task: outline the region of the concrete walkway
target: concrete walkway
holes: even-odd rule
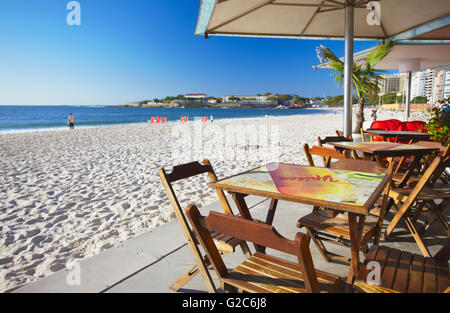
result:
[[[163,293],[172,292],[168,287],[174,282],[193,265],[193,258],[183,236],[178,222],[174,221],[159,227],[145,234],[127,241],[116,248],[112,248],[79,263],[79,276],[76,276],[77,267],[61,271],[14,291],[19,293],[28,292],[50,293],[57,292],[84,292],[141,293],[145,292],[156,293]],[[298,218],[311,212],[311,206],[282,201],[278,205],[273,225],[283,236],[292,239],[299,230],[296,226]],[[310,246],[316,268],[345,277],[348,272],[348,264],[332,262],[326,263],[315,246],[312,242]],[[442,247],[447,237],[436,222],[431,229],[425,235],[424,240],[433,256]],[[411,235],[406,235],[389,238],[381,244],[420,254],[419,250]],[[251,196],[246,198],[254,218],[261,220],[265,220],[269,203],[267,199]],[[201,276],[197,275],[179,292],[207,292]],[[232,267],[240,263],[243,259],[243,255],[239,249],[235,254],[225,256],[224,260],[227,266]],[[327,244],[329,250],[342,255],[350,256],[350,249],[335,245]],[[206,215],[209,210],[222,211],[218,202],[201,208],[202,214]],[[268,249],[268,253],[280,256],[295,262],[295,257]],[[210,273],[216,282],[216,286],[220,286],[215,273]],[[229,201],[236,213],[237,211],[233,201]],[[448,216],[450,212],[448,207],[444,215]],[[385,226],[392,216],[388,216]]]

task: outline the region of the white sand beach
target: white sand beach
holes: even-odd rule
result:
[[[157,171],[159,167],[176,165],[179,161],[172,148],[176,139],[172,135],[177,124],[148,125],[126,125],[22,134],[0,135],[0,293],[31,282],[64,268],[67,263],[89,257],[174,219],[171,207],[161,184]],[[331,110],[325,115],[321,114],[271,118],[223,120],[205,124],[204,129],[213,125],[216,129],[204,136],[206,143],[215,152],[205,156],[210,160],[220,179],[260,165],[265,161],[277,161],[307,164],[302,147],[304,143],[316,144],[318,135],[322,137],[335,135],[335,130],[342,128],[342,111]],[[211,135],[220,128],[225,134],[227,127],[234,130],[236,125],[253,127],[258,130],[267,127],[274,154],[267,155],[267,151],[253,146],[238,145],[234,148],[236,157],[230,160],[224,159],[226,146],[211,142]],[[217,201],[214,191],[207,187],[207,176],[200,180],[189,179],[177,189],[182,204],[194,203],[200,206]],[[383,112],[378,114],[379,119],[401,117],[394,112]],[[186,127],[194,134],[195,122]],[[278,127],[280,135],[271,137]],[[369,109],[366,114],[366,119],[370,119]],[[187,156],[186,161],[193,160]]]

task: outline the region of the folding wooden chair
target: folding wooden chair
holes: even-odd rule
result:
[[[315,269],[309,248],[309,239],[305,234],[297,233],[294,240],[289,240],[281,236],[271,225],[234,216],[227,215],[215,212],[210,212],[207,218],[202,217],[195,206],[191,205],[187,208],[186,213],[202,245],[213,265],[215,271],[221,283],[222,289],[228,292],[273,293],[315,293],[327,291],[336,293],[340,287],[340,277],[335,275],[320,271]],[[258,252],[230,271],[226,267],[210,235],[210,231],[220,232],[247,241],[296,256],[299,263],[294,263],[274,256]]]
[[[352,135],[349,135],[348,138],[347,138],[344,136],[344,132],[342,131],[336,130],[336,132],[337,136],[346,138],[347,139],[351,140],[351,141],[353,140]]]
[[[353,140],[352,136],[347,137],[341,136],[337,135],[339,136],[328,136],[323,139],[322,140],[319,136],[318,139],[318,145],[321,147],[325,144],[332,142],[353,142]],[[357,159],[359,158],[356,152],[357,151],[351,151],[353,158]],[[339,133],[339,131],[335,131],[338,133]],[[324,161],[325,163],[325,159],[324,157]]]
[[[401,220],[404,220],[408,228],[424,256],[429,257],[431,256],[426,246],[420,236],[420,232],[416,229],[416,222],[426,206],[429,211],[442,225],[450,237],[449,226],[442,212],[448,205],[450,197],[450,191],[445,191],[433,189],[435,183],[445,169],[450,166],[450,157],[443,158],[438,155],[432,162],[414,187],[393,189],[389,192],[389,196],[394,200],[393,204],[397,211],[387,228],[386,232],[386,236],[390,236]],[[443,200],[439,206],[433,201]]]
[[[324,241],[343,246],[350,247],[350,233],[348,215],[344,214],[327,215],[322,213],[316,209],[311,213],[300,218],[297,223],[297,227],[301,228],[304,227],[326,261],[337,260],[350,263],[350,259],[327,250],[323,242]],[[368,251],[368,244],[369,240],[374,239],[374,244],[378,244],[380,237],[384,218],[388,201],[388,194],[392,181],[386,188],[380,202],[376,213],[367,217],[369,220],[364,219],[360,239],[360,248],[365,255]],[[338,165],[341,161],[345,161],[344,166],[331,167],[346,170],[364,170],[371,169],[372,172],[388,174],[391,174],[393,170],[393,162],[390,160],[388,169],[377,166],[373,162],[365,160],[355,160],[347,159],[336,162]],[[352,161],[355,163],[353,166]]]
[[[424,258],[423,256],[392,248],[381,246],[372,246],[365,260],[355,281],[354,285],[356,292],[377,293],[435,293],[450,292],[450,275],[448,262],[450,258],[450,238],[444,247],[438,252],[434,258]],[[379,281],[374,281],[373,276],[371,274],[375,269],[372,264],[375,262],[379,265]]]
[[[333,148],[329,148],[321,146],[313,146],[310,148],[308,144],[304,144],[303,148],[308,162],[310,166],[316,166],[312,157],[313,155],[322,157],[324,167],[329,168],[331,163],[332,159],[340,159],[349,158],[349,152],[345,151],[342,153]]]
[[[193,162],[173,167],[172,172],[167,173],[164,167],[160,168],[158,172],[168,197],[172,205],[177,218],[182,228],[185,237],[195,260],[195,264],[169,288],[177,292],[181,288],[195,276],[200,271],[209,291],[214,293],[216,289],[207,269],[210,264],[209,260],[202,255],[198,246],[198,241],[190,227],[185,216],[172,186],[174,182],[202,174],[207,173],[211,181],[217,181],[217,177],[209,161],[205,159],[201,165],[199,162]],[[233,253],[236,246],[240,245],[247,258],[251,256],[247,243],[233,237],[218,233],[212,233],[212,237],[219,250],[223,253]],[[228,214],[233,214],[226,197],[222,190],[215,189],[223,209]]]
[[[363,128],[360,128],[361,140],[363,142],[367,142],[372,141],[372,136],[365,131],[364,132]]]

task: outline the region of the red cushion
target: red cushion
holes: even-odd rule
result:
[[[410,121],[408,122],[402,122],[399,127],[398,130],[401,131],[419,131],[423,133],[427,133],[427,132],[424,126],[426,125],[426,123],[422,121]]]
[[[377,129],[388,130],[388,124],[384,121],[375,121],[373,122],[372,123],[370,129]],[[382,137],[374,136],[372,138],[373,141],[383,141],[383,139]]]
[[[402,122],[400,120],[394,119],[390,119],[385,121],[388,125],[388,130],[395,131],[397,131],[399,127],[399,126]]]
[[[391,131],[396,131],[401,123],[401,121],[394,119],[389,119],[391,120],[378,121],[374,121],[371,126],[371,129],[381,129]],[[390,142],[395,142],[396,137],[391,137],[386,139]],[[380,137],[374,137],[373,140],[376,141],[382,141],[384,140]]]

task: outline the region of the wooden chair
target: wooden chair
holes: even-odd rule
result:
[[[424,256],[429,257],[431,256],[426,246],[420,237],[420,233],[415,224],[426,206],[429,211],[442,225],[450,237],[449,226],[442,212],[446,207],[450,198],[450,191],[445,191],[433,189],[435,183],[445,169],[450,166],[450,157],[443,158],[438,155],[432,162],[423,175],[414,187],[400,188],[393,189],[389,192],[389,196],[393,199],[393,206],[398,210],[388,226],[386,232],[386,236],[390,236],[401,220],[405,221],[406,225],[419,247]],[[437,200],[444,200],[438,207],[435,202]]]
[[[348,138],[347,138],[344,136],[344,132],[342,131],[336,130],[336,133],[338,137],[343,137],[350,140],[352,141],[353,140],[352,135],[349,135]]]
[[[319,136],[318,139],[318,145],[321,147],[325,144],[332,142],[353,142],[353,139],[351,135],[347,138],[348,137],[341,136],[337,135],[339,136],[328,136],[323,139],[322,140]],[[359,158],[357,152],[355,151],[351,151],[353,158],[357,159]],[[340,133],[340,131],[335,131],[338,133]],[[324,160],[324,165],[325,163],[325,158],[323,158]]]
[[[313,212],[300,218],[297,223],[297,227],[301,228],[305,227],[308,235],[312,238],[320,253],[326,261],[337,260],[350,263],[350,259],[327,250],[323,242],[324,241],[343,246],[350,247],[350,233],[348,215],[340,213],[333,216],[329,214],[327,215],[323,214],[317,210],[313,210]],[[361,232],[360,248],[365,255],[368,251],[368,244],[369,240],[374,239],[374,244],[378,244],[380,237],[384,218],[388,201],[388,194],[392,181],[386,188],[382,197],[379,202],[379,208],[372,214],[366,217],[371,220],[363,220],[363,226]],[[369,170],[378,173],[391,174],[393,170],[393,162],[391,161],[388,169],[377,166],[374,162],[363,160],[355,160],[347,159],[336,162],[336,166],[332,166],[332,168],[347,170]],[[345,162],[338,165],[341,161]]]
[[[438,252],[434,258],[425,258],[420,255],[414,254],[396,249],[382,246],[372,246],[365,260],[355,281],[354,285],[356,292],[377,293],[435,293],[450,292],[450,279],[449,266],[448,262],[450,257],[450,239],[447,244]],[[379,263],[379,280],[376,284],[372,283],[373,278],[371,274],[374,271],[373,262]]]
[[[377,128],[373,128],[367,129],[365,132],[362,127],[360,130],[361,136],[361,141],[363,142],[374,141],[375,136],[376,137],[378,138],[378,141],[382,141],[380,140],[379,139],[382,137],[378,137],[374,135],[372,135],[367,133],[367,130],[382,130],[384,129]]]
[[[313,160],[312,156],[314,155],[322,157],[324,167],[329,168],[331,163],[332,159],[339,159],[350,158],[348,150],[342,153],[333,148],[329,148],[321,146],[313,146],[310,148],[308,144],[304,144],[303,148],[308,162],[310,166],[315,166],[314,160]]]
[[[361,140],[363,142],[367,142],[372,141],[372,136],[365,131],[364,132],[363,128],[360,128]]]
[[[322,157],[325,168],[330,168],[332,159],[340,160],[341,159],[349,158],[349,151],[345,151],[342,153],[333,148],[329,148],[321,146],[313,146],[310,148],[308,144],[304,144],[304,151],[308,162],[310,166],[316,166],[313,159],[313,155]],[[314,206],[313,211],[319,211],[327,216],[337,216],[337,211],[321,207]]]
[[[315,269],[309,248],[309,239],[305,234],[297,233],[294,240],[289,240],[281,236],[271,225],[234,216],[227,215],[212,211],[207,218],[202,217],[195,206],[191,205],[187,208],[186,213],[208,257],[211,261],[214,269],[222,285],[222,289],[229,292],[272,293],[302,293],[306,292],[315,293],[327,291],[336,293],[340,287],[340,277],[335,275],[320,271]],[[294,263],[271,255],[258,252],[230,271],[226,268],[210,234],[211,231],[220,232],[247,241],[296,256],[299,263]]]
[[[173,290],[177,291],[193,278],[200,271],[209,291],[214,293],[216,289],[207,269],[210,264],[208,259],[201,255],[198,245],[198,241],[189,225],[173,188],[172,183],[184,179],[206,173],[208,174],[211,181],[217,181],[217,177],[209,161],[205,159],[201,165],[199,162],[193,162],[173,167],[172,172],[167,173],[164,167],[160,168],[158,172],[168,197],[170,201],[192,253],[195,260],[195,264],[169,288]],[[240,245],[247,258],[251,255],[250,251],[246,243],[241,240],[225,235],[218,233],[213,233],[212,237],[219,250],[223,253],[233,253],[236,246]],[[228,214],[233,214],[226,197],[222,190],[215,189],[224,211]]]

